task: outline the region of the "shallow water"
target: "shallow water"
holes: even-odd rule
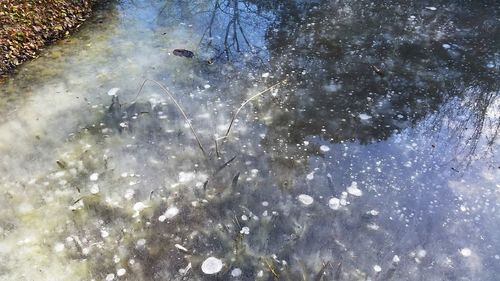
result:
[[[404,1],[363,2],[352,1],[135,1],[104,4],[78,32],[44,51],[39,58],[22,66],[0,89],[0,280],[278,280],[495,280],[500,272],[500,164],[498,132],[500,124],[499,76],[500,64],[499,6],[484,0],[462,5],[449,1],[409,4]],[[147,82],[136,99],[144,79],[152,79],[168,87],[189,118],[201,144],[174,103],[155,82]],[[209,256],[219,259],[223,266],[217,274],[204,274],[202,264]],[[275,85],[240,110],[227,138],[223,138],[235,112],[246,99]],[[192,59],[172,55],[175,47],[195,51]]]

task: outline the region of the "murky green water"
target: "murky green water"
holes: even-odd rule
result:
[[[0,280],[447,280],[496,280],[500,271],[500,177],[499,134],[500,6],[488,0],[465,4],[450,0],[409,4],[405,1],[139,1],[123,1],[101,6],[79,32],[44,51],[39,59],[26,63],[0,90]],[[136,96],[145,78],[167,85],[185,112],[199,137],[200,145],[176,105],[154,81],[146,83],[137,101]],[[237,109],[246,99],[278,83],[275,87],[246,105],[238,114],[227,138],[223,138]],[[173,56],[175,47],[195,51],[195,59]]]

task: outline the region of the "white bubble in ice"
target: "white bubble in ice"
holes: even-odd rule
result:
[[[313,180],[314,178],[314,171],[312,172],[308,174],[307,173],[306,179],[309,180]]]
[[[134,203],[133,210],[139,212],[146,208],[147,207],[144,203],[140,202],[139,202],[135,204]]]
[[[464,257],[468,257],[471,256],[472,252],[470,248],[462,248],[460,251],[460,252]]]
[[[168,219],[170,219],[174,217],[179,213],[179,209],[176,207],[171,207],[169,208],[165,211],[164,216]]]
[[[117,276],[122,276],[126,274],[126,269],[122,268],[121,268],[117,270]]]
[[[91,182],[92,181],[97,181],[99,177],[99,174],[98,173],[94,173],[92,174],[91,174],[89,178]]]
[[[117,92],[121,89],[119,88],[113,88],[109,90],[107,94],[110,96],[116,96]]]
[[[431,6],[429,7],[424,7],[427,9],[432,11],[436,11],[438,9],[435,7]]]
[[[101,237],[104,238],[108,237],[109,236],[109,232],[108,232],[105,230],[101,230]]]
[[[341,206],[340,201],[341,200],[335,197],[334,197],[329,200],[328,205],[330,208],[334,210],[338,210]]]
[[[250,232],[250,231],[249,227],[243,227],[240,231],[241,235],[242,234],[248,235]]]
[[[96,194],[100,192],[99,186],[97,184],[93,184],[90,189],[90,193],[92,194]]]
[[[341,86],[333,83],[329,83],[331,84],[325,85],[324,84],[323,89],[328,92],[335,92],[341,88]]]
[[[175,244],[174,246],[178,249],[185,252],[188,252],[188,249],[183,246],[179,244]]]
[[[112,273],[111,273],[107,275],[105,279],[107,281],[111,281],[115,279],[115,275]]]
[[[214,257],[208,257],[202,264],[201,269],[203,273],[208,274],[215,274],[221,271],[223,264],[221,260]]]
[[[135,193],[136,192],[132,189],[127,189],[124,196],[125,199],[130,200],[132,199]]]
[[[236,268],[231,271],[231,275],[234,277],[238,277],[241,276],[242,272],[242,270],[238,268]]]
[[[270,73],[266,72],[267,73],[263,73],[262,76],[264,78],[266,78],[270,76]]]
[[[424,258],[427,254],[426,250],[422,249],[421,249],[417,251],[417,256],[420,258]]]
[[[446,44],[442,44],[442,47],[445,49],[450,49],[451,47],[451,45],[444,43]]]
[[[362,120],[368,120],[372,118],[373,117],[369,115],[364,113],[362,113],[357,116]]]
[[[62,243],[56,243],[54,247],[54,251],[57,252],[61,252],[65,249],[65,245]]]
[[[196,177],[195,173],[191,172],[180,172],[179,175],[179,182],[183,183],[191,181],[195,179]]]
[[[305,205],[311,205],[314,201],[313,197],[310,196],[305,194],[301,194],[297,197],[300,202]]]
[[[327,152],[331,149],[329,147],[325,145],[321,145],[320,148],[321,151],[323,152]]]
[[[382,270],[382,268],[378,265],[374,265],[373,268],[375,272],[381,272]]]
[[[394,263],[399,263],[400,261],[400,259],[398,255],[395,255],[392,260]]]
[[[352,195],[355,196],[362,196],[362,192],[357,186],[357,182],[353,181],[349,187],[347,188],[347,192]]]
[[[211,86],[209,84],[205,84],[204,87],[205,89],[209,89]]]

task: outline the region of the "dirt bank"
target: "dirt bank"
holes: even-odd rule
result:
[[[12,71],[16,66],[29,59],[36,57],[40,49],[52,42],[67,35],[72,30],[78,27],[89,16],[94,0],[2,0],[0,3],[0,77]]]

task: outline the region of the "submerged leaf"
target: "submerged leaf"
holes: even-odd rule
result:
[[[175,56],[179,56],[183,57],[190,58],[194,57],[194,53],[191,51],[184,49],[175,49],[174,48],[173,53]]]

